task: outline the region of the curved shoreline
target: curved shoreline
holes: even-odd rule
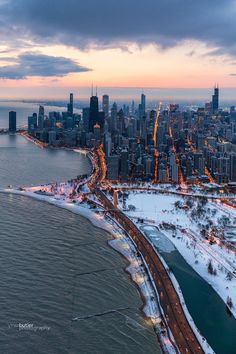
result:
[[[114,230],[114,225],[110,224],[108,221],[101,218],[95,213],[87,208],[77,204],[69,203],[61,199],[57,199],[53,196],[39,195],[29,191],[24,191],[10,189],[0,190],[1,193],[5,193],[19,195],[32,198],[38,200],[42,201],[67,210],[84,217],[89,220],[94,226],[104,230],[113,236],[114,240],[107,242],[110,246],[121,254],[129,263],[125,270],[129,273],[132,280],[137,286],[139,290],[142,300],[146,300],[142,307],[142,311],[144,312],[147,317],[151,318],[154,326],[156,318],[160,316],[161,309],[157,312],[157,308],[160,304],[158,300],[158,293],[153,282],[149,271],[149,277],[150,287],[148,288],[144,280],[144,286],[137,281],[137,276],[143,276],[142,270],[140,273],[140,267],[132,268],[132,263],[130,260],[132,257],[123,252],[121,247],[114,247],[114,243],[112,246],[112,241],[116,241],[116,233]],[[68,150],[77,152],[86,155],[94,170],[95,166],[94,156],[91,151],[86,151],[79,149],[78,150],[66,148]],[[157,306],[154,310],[153,308],[151,299],[151,295],[153,292],[153,288],[156,294],[157,298]],[[131,249],[134,245],[132,244],[132,238],[123,240]],[[88,178],[92,178],[93,174],[92,170]],[[147,274],[149,270],[146,264],[146,272]],[[168,350],[165,348],[169,353],[171,351],[169,346]],[[136,263],[139,259],[134,257]],[[123,232],[127,233],[125,229]],[[135,250],[137,254],[137,247]],[[122,230],[120,226],[118,227]],[[210,353],[208,348],[208,353]],[[145,264],[143,261],[142,264]]]
[[[141,300],[143,303],[140,308],[140,310],[144,317],[151,320],[153,329],[156,321],[160,316],[159,303],[155,308],[150,298],[155,295],[152,289],[152,285],[149,279],[145,279],[145,283],[141,284],[136,280],[143,276],[142,270],[140,267],[139,260],[136,255],[137,253],[131,240],[125,235],[126,231],[116,224],[116,227],[103,218],[96,218],[96,214],[92,211],[79,205],[71,204],[61,200],[57,200],[52,197],[40,195],[34,193],[11,189],[0,189],[0,194],[22,196],[26,198],[30,198],[43,203],[47,203],[54,206],[68,211],[85,218],[90,221],[93,226],[103,230],[113,236],[112,240],[107,239],[107,245],[120,254],[120,256],[126,260],[127,266],[123,270],[128,274],[130,279],[138,289]],[[160,342],[159,336],[157,334],[158,343],[166,353],[173,353],[173,351],[169,351],[168,348],[165,348],[165,344]],[[114,242],[120,239],[130,248],[130,252],[127,252],[127,248]],[[123,236],[121,239],[118,234],[118,233]]]
[[[28,192],[10,189],[0,189],[0,193],[17,195],[33,199],[39,201],[47,203],[66,210],[83,217],[90,221],[93,226],[99,228],[112,235],[113,239],[108,241],[108,245],[124,257],[128,263],[128,266],[124,270],[129,273],[131,279],[135,284],[139,291],[141,299],[144,300],[144,304],[142,305],[140,310],[144,313],[144,315],[152,321],[153,328],[155,329],[156,321],[163,313],[162,309],[159,302],[159,295],[147,266],[142,257],[142,263],[145,268],[145,273],[148,274],[149,282],[148,280],[149,289],[146,283],[143,287],[137,280],[140,275],[143,276],[142,270],[140,273],[140,264],[133,268],[132,260],[136,262],[140,260],[133,255],[127,254],[122,247],[116,247],[112,242],[117,240],[117,232],[114,228],[114,226],[102,217],[100,217],[92,211],[79,205],[68,203],[62,200],[58,200],[52,197],[48,196],[39,195],[32,192]],[[208,354],[214,354],[214,352],[207,342],[201,339],[203,338],[191,317],[183,298],[181,290],[179,290],[179,285],[176,279],[171,278],[174,280],[174,285],[181,299],[184,311],[188,317],[191,326],[198,337],[204,350]],[[122,239],[130,248],[134,247],[134,244],[131,239],[127,237],[127,231],[122,229],[123,228],[116,223],[119,233],[126,233],[126,237]],[[159,341],[158,339],[159,345],[164,346],[164,351],[173,353],[173,349],[176,352],[175,348],[169,342],[168,344],[171,348],[165,348],[163,341],[161,343],[161,338],[158,334]],[[157,299],[157,305],[154,312],[153,309],[153,304],[151,300],[153,293]],[[134,248],[136,254],[137,249]],[[170,334],[172,338],[171,331]]]

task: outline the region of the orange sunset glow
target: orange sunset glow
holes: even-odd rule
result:
[[[147,6],[141,10],[133,0],[114,6],[103,0],[97,10],[97,15],[89,10],[92,4],[79,4],[72,1],[59,1],[55,8],[52,0],[47,5],[33,0],[21,0],[15,4],[12,0],[1,0],[0,5],[2,21],[5,25],[1,35],[2,40],[0,48],[0,87],[2,97],[63,97],[70,88],[90,88],[92,83],[100,87],[175,88],[210,88],[217,82],[222,87],[232,88],[236,87],[234,43],[224,43],[224,29],[226,18],[229,26],[233,23],[234,6],[230,15],[225,13],[226,6],[222,4],[214,13],[215,18],[198,17],[198,21],[192,21],[197,4],[189,6],[173,1],[172,10],[176,9],[176,16],[170,15],[168,6],[163,1],[157,2],[149,0]],[[122,26],[112,26],[112,15],[123,16]],[[202,10],[210,14],[212,10],[206,2],[202,2]],[[13,20],[14,26],[8,24]]]

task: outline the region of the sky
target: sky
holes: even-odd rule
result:
[[[90,93],[90,85],[98,86],[100,91],[118,87],[117,93],[121,95],[122,89],[132,95],[132,88],[145,91],[155,88],[171,89],[171,98],[174,94],[173,89],[185,89],[183,95],[188,95],[189,89],[212,88],[217,83],[222,89],[226,88],[233,96],[235,92],[227,89],[236,87],[236,42],[235,38],[236,28],[236,0],[147,0],[143,1],[133,0],[46,0],[0,0],[0,98],[63,98],[69,91],[76,91],[83,98]]]

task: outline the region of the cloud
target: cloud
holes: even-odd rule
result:
[[[0,57],[0,61],[5,62],[15,62],[15,59],[11,57]]]
[[[65,76],[70,73],[76,73],[89,71],[90,69],[82,66],[78,64],[74,61],[70,59],[62,57],[55,57],[41,54],[33,53],[26,53],[19,56],[16,60],[16,64],[4,66],[0,67],[0,78],[9,79],[16,79],[14,80],[24,79],[28,77],[36,76],[47,77],[61,77]]]
[[[195,50],[191,50],[188,54],[187,52],[187,56],[191,57],[195,55],[196,55],[196,51]]]
[[[84,1],[72,0],[49,0],[45,1],[39,0],[4,0],[0,7],[0,28],[14,37],[12,41],[17,40],[13,33],[19,34],[23,38],[30,38],[37,41],[66,44],[81,48],[86,48],[93,44],[104,47],[120,47],[129,42],[135,42],[141,45],[147,43],[155,43],[165,48],[173,46],[182,41],[191,39],[202,41],[219,50],[212,54],[218,55],[223,52],[236,55],[236,46],[235,41],[236,23],[235,19],[236,7],[234,0],[156,0],[148,0],[144,2],[135,0],[88,0]]]
[[[232,76],[236,76],[236,73],[231,73],[228,75]]]

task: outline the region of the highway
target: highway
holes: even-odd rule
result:
[[[157,290],[159,294],[160,302],[162,308],[167,322],[173,336],[176,344],[181,354],[191,353],[196,354],[204,353],[202,348],[187,319],[182,307],[180,299],[173,285],[169,275],[155,249],[133,222],[120,210],[115,207],[102,191],[100,187],[100,183],[104,178],[104,173],[105,165],[104,156],[101,152],[101,147],[97,151],[98,157],[97,161],[98,165],[92,180],[89,186],[92,193],[94,193],[102,205],[110,214],[130,235],[136,244],[139,251],[145,259],[155,284]]]
[[[151,273],[160,297],[161,306],[164,312],[170,329],[175,339],[175,341],[181,353],[204,353],[191,327],[190,326],[182,308],[181,302],[168,274],[168,273],[161,261],[155,250],[139,229],[136,226],[126,215],[119,210],[114,209],[114,205],[104,194],[100,189],[95,189],[95,193],[98,199],[109,212],[130,235],[136,243],[138,249],[145,259]]]

